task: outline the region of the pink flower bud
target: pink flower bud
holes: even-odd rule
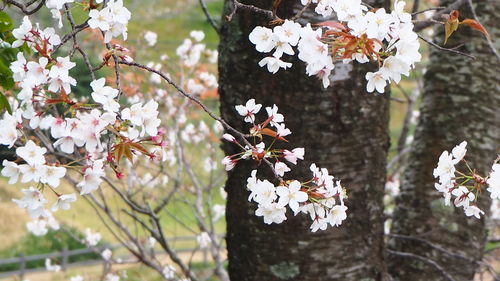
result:
[[[235,140],[234,136],[231,135],[226,133],[226,135],[225,133],[222,137],[226,140],[230,142],[236,142],[236,138]]]

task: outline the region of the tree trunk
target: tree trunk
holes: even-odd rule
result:
[[[365,73],[371,66],[337,64],[332,86],[324,91],[318,79],[306,77],[303,64],[295,58],[293,68],[273,75],[257,65],[265,55],[258,53],[248,39],[248,35],[256,25],[267,25],[266,18],[244,11],[238,11],[230,23],[224,20],[221,35],[219,67],[220,81],[221,113],[224,119],[237,129],[248,130],[248,125],[244,123],[233,107],[252,98],[265,106],[276,104],[285,117],[285,122],[292,131],[289,148],[305,147],[305,158],[286,179],[306,180],[312,177],[308,166],[313,163],[326,168],[348,188],[348,218],[341,227],[313,233],[309,230],[311,221],[308,216],[287,214],[288,219],[282,224],[266,225],[261,218],[254,215],[256,204],[247,202],[246,181],[255,165],[249,161],[240,161],[234,170],[230,172],[225,188],[228,193],[227,206],[227,242],[230,279],[237,281],[262,281],[285,280],[315,281],[332,280],[353,281],[384,280],[386,271],[384,263],[383,218],[383,206],[382,199],[385,180],[387,150],[389,145],[388,128],[388,95],[372,95],[366,93]],[[284,19],[302,6],[298,0],[284,0],[280,7],[279,15]],[[246,3],[269,9],[273,0],[246,1]],[[239,151],[233,144],[224,143],[223,148],[228,156]],[[232,11],[232,1],[226,0],[224,16]],[[268,168],[263,165],[258,170],[261,177]]]
[[[404,238],[392,238],[388,245],[390,249],[413,253],[435,261],[456,280],[472,280],[477,267],[476,261],[481,260],[486,239],[485,219],[466,217],[462,208],[445,207],[441,196],[434,188],[433,170],[442,151],[451,149],[464,140],[468,141],[467,161],[483,175],[488,173],[499,150],[500,138],[500,83],[498,77],[500,65],[481,33],[461,25],[457,32],[450,37],[447,47],[465,44],[460,50],[475,55],[478,59],[472,60],[467,57],[432,49],[430,56],[430,63],[425,76],[425,84],[420,118],[402,184],[402,190],[396,201],[397,208],[394,213],[393,233],[413,236],[427,240],[449,251],[447,254],[421,242]],[[397,280],[449,280],[433,266],[421,260],[391,255],[389,270]],[[500,9],[500,0],[486,0],[475,3],[478,16],[493,38],[497,38],[496,48],[500,50],[500,17],[497,13]],[[480,208],[488,213],[490,202],[487,191],[480,199]],[[467,3],[461,7],[461,18],[473,18],[470,7]],[[435,41],[441,45],[443,41],[444,28],[438,27]],[[450,2],[442,1],[441,6],[446,6]],[[453,256],[449,253],[460,254],[464,257]]]

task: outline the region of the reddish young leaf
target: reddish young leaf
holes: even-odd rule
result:
[[[125,144],[124,150],[124,154],[127,159],[132,163],[133,161],[133,157],[131,149],[129,144]]]
[[[449,37],[458,29],[459,23],[458,16],[459,18],[459,12],[456,10],[455,10],[450,13],[450,14],[445,16],[446,21],[445,24],[445,37],[444,44],[446,44],[448,40]]]
[[[464,24],[468,26],[481,32],[488,37],[489,37],[489,34],[485,28],[482,24],[475,20],[471,19],[465,19],[459,24]]]
[[[124,148],[123,143],[119,144],[116,144],[114,148],[114,157],[116,160],[117,164],[119,163],[124,154]]]
[[[278,136],[278,134],[274,131],[268,128],[263,128],[265,129],[262,129],[260,133],[263,135],[267,135],[278,139],[283,141],[288,142],[286,139],[280,136]]]
[[[336,29],[342,31],[347,31],[346,27],[342,24],[340,22],[332,21],[327,21],[323,22],[317,24],[320,26],[327,27],[332,29]]]
[[[130,143],[130,146],[135,149],[146,155],[149,154],[149,153],[146,148],[144,148],[141,144],[137,143]]]

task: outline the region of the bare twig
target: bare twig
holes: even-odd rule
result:
[[[205,0],[199,0],[199,3],[206,17],[208,22],[218,34],[220,33],[220,29],[218,25],[214,19],[211,15],[207,7]]]
[[[38,5],[34,8],[30,10],[28,10],[28,7],[36,1],[32,1],[26,5],[23,4],[13,0],[3,0],[4,4],[11,4],[17,7],[26,15],[31,15],[35,13],[42,8],[45,3],[45,0],[41,0]]]
[[[417,259],[435,267],[444,277],[450,281],[456,281],[447,271],[434,261],[425,257],[411,253],[391,250],[388,249],[387,252],[390,254],[403,257],[412,258]]]
[[[484,35],[491,50],[498,60],[500,63],[500,54],[496,48],[495,47],[490,37],[486,35]],[[473,15],[475,21],[480,22],[472,2],[471,0],[467,0],[469,6]]]
[[[465,260],[466,261],[483,266],[487,269],[494,279],[496,281],[500,279],[497,273],[489,263],[471,258],[461,254],[452,252],[425,239],[413,236],[404,235],[400,234],[388,234],[388,236],[399,239],[412,240],[420,242],[425,244],[449,256]]]
[[[429,39],[422,37],[424,36],[418,35],[419,38],[428,44],[442,51],[450,52],[456,54],[468,57],[475,60],[476,58],[476,57],[470,54],[456,50],[456,47],[452,48],[446,48],[439,45],[435,43]]]
[[[62,46],[68,41],[73,38],[76,34],[84,30],[88,27],[89,27],[88,22],[89,19],[88,18],[85,22],[79,25],[77,25],[67,34],[62,37],[61,42],[60,44],[54,47],[54,53]]]
[[[453,10],[456,10],[466,3],[467,0],[457,0],[444,9],[441,9],[439,12],[435,13],[431,20],[437,21],[441,19],[441,16],[447,13],[449,13]],[[431,21],[423,21],[419,22],[416,22],[414,28],[414,32],[418,32],[432,25],[434,23]]]
[[[416,11],[412,12],[412,15],[416,15],[430,11],[442,10],[448,8],[446,7],[430,7],[432,8],[423,9],[425,10]]]
[[[296,15],[291,18],[291,20],[295,20],[299,19],[310,6],[312,4],[312,0],[309,0],[305,6],[304,4],[304,6]]]

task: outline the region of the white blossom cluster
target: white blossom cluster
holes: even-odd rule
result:
[[[203,54],[209,58],[209,62],[214,63],[217,61],[218,54],[217,51],[206,49],[206,45],[200,42],[206,37],[203,31],[194,30],[190,32],[190,38],[186,38],[180,46],[176,49],[176,53],[179,58],[184,65],[188,67],[192,67],[198,64]]]
[[[148,46],[153,47],[155,45],[156,45],[158,37],[157,33],[150,31],[146,31],[144,35],[144,39],[145,39],[148,45]]]
[[[115,38],[121,35],[126,40],[128,35],[127,30],[127,24],[131,17],[131,13],[123,4],[123,0],[110,0],[105,7],[100,10],[94,9],[90,10],[89,14],[90,18],[88,22],[89,26],[93,29],[100,29],[104,34],[104,42],[109,43],[113,37]]]
[[[330,85],[330,77],[336,60],[340,60],[344,63],[348,63],[354,60],[360,63],[366,63],[370,61],[378,61],[380,66],[379,70],[375,72],[367,72],[366,77],[368,82],[366,88],[368,92],[376,91],[383,94],[386,85],[392,81],[399,83],[402,75],[408,76],[409,72],[416,62],[421,60],[419,49],[418,35],[414,32],[410,14],[404,12],[405,1],[396,1],[392,12],[388,13],[382,8],[372,12],[359,0],[311,0],[317,4],[315,11],[327,18],[335,13],[339,22],[328,21],[322,24],[323,28],[313,29],[310,24],[303,27],[298,23],[286,19],[283,24],[270,29],[259,25],[250,33],[249,38],[259,52],[268,53],[272,52],[271,56],[266,57],[259,62],[259,66],[267,66],[268,72],[275,73],[281,68],[285,69],[291,67],[291,63],[285,62],[281,59],[284,54],[295,55],[294,46],[298,52],[298,58],[306,63],[306,74],[310,76],[316,76],[321,80],[325,88]],[[310,0],[302,0],[303,5],[307,4]]]
[[[55,29],[51,27],[48,27],[44,29],[40,29],[38,24],[33,26],[27,15],[23,19],[22,24],[18,28],[13,30],[12,34],[16,40],[12,44],[12,48],[16,48],[19,47],[25,43],[35,52],[48,53],[52,53],[55,46],[61,43],[60,37],[55,33]]]
[[[465,141],[454,147],[451,152],[445,151],[440,155],[438,165],[433,172],[434,177],[438,179],[439,182],[435,184],[435,188],[442,193],[445,199],[445,205],[449,205],[453,196],[455,205],[457,207],[463,207],[466,215],[475,217],[479,219],[480,215],[485,213],[477,205],[478,195],[481,190],[481,185],[488,184],[487,192],[490,192],[491,199],[500,199],[500,164],[494,164],[491,172],[489,176],[485,178],[478,175],[472,170],[464,159],[466,152],[467,141]],[[464,162],[469,170],[468,172],[461,172],[457,170],[456,165],[461,162]],[[475,184],[470,184],[472,182]]]
[[[46,258],[45,263],[45,267],[47,271],[52,272],[59,272],[61,270],[61,266],[56,264],[52,264],[52,260],[48,258]]]
[[[339,181],[335,181],[325,168],[318,168],[314,163],[310,167],[312,174],[311,180],[303,183],[297,180],[280,180],[280,184],[276,186],[268,180],[261,180],[257,178],[257,170],[253,170],[247,181],[247,189],[251,192],[247,200],[257,202],[256,216],[261,216],[266,224],[281,223],[287,219],[286,215],[288,206],[295,216],[299,213],[309,214],[312,220],[311,230],[315,232],[320,229],[325,230],[328,225],[339,226],[346,217],[347,208],[344,204],[345,191]],[[224,134],[223,138],[227,141],[237,144],[244,150],[240,153],[225,157],[222,161],[228,171],[233,169],[238,161],[244,159],[252,159],[260,163],[264,159],[274,161],[273,171],[277,177],[283,177],[286,173],[291,171],[290,167],[280,159],[285,160],[292,164],[296,165],[298,160],[304,160],[304,148],[296,148],[291,150],[281,149],[274,149],[270,146],[266,148],[265,143],[261,141],[253,146],[246,145],[242,146],[232,134]],[[263,123],[255,124],[255,116],[262,108],[262,104],[256,104],[254,99],[250,99],[243,105],[238,105],[234,107],[245,121],[254,125],[250,130],[250,135],[262,137],[262,134],[271,136],[276,140],[284,140],[284,137],[292,133],[284,124],[284,116],[278,112],[278,106],[265,107],[268,117]]]
[[[204,57],[209,63],[216,63],[218,56],[218,51],[207,49],[205,44],[200,42],[205,38],[205,33],[202,31],[194,30],[190,32],[190,38],[186,38],[181,45],[177,48],[176,53],[180,59],[182,65],[195,73],[194,77],[187,79],[186,88],[189,93],[195,95],[200,95],[209,90],[218,88],[218,84],[216,76],[206,71],[197,70],[196,67]]]
[[[61,28],[63,27],[62,15],[61,11],[63,8],[65,4],[74,2],[74,0],[47,0],[45,3],[46,7],[51,10],[50,11],[53,18],[54,19],[58,21],[58,27]]]
[[[24,17],[21,26],[13,30],[14,39],[13,48],[25,44],[38,55],[38,59],[28,61],[22,52],[17,53],[17,60],[10,64],[10,69],[19,90],[15,100],[11,100],[13,111],[4,113],[0,120],[0,125],[3,131],[0,135],[0,144],[10,147],[16,146],[16,154],[22,162],[3,160],[2,175],[8,177],[10,184],[15,184],[19,180],[23,183],[33,183],[37,188],[31,187],[23,189],[24,197],[13,201],[20,207],[26,209],[34,220],[29,227],[33,232],[41,235],[47,232],[47,226],[54,225],[51,211],[55,212],[60,209],[69,209],[71,203],[76,201],[76,194],[60,194],[56,190],[62,180],[67,174],[67,165],[61,164],[52,150],[71,156],[75,153],[85,155],[86,165],[82,167],[83,179],[77,184],[82,195],[87,194],[98,188],[102,181],[106,167],[112,168],[118,177],[121,175],[114,162],[119,160],[112,157],[114,149],[114,137],[119,139],[123,144],[133,144],[132,148],[137,150],[149,158],[161,157],[165,144],[162,138],[164,131],[159,130],[160,122],[157,101],[136,102],[130,106],[120,105],[117,101],[121,91],[106,85],[106,79],[102,78],[91,82],[92,92],[92,100],[77,100],[71,96],[71,86],[76,86],[76,81],[68,72],[76,65],[67,57],[52,57],[52,53],[56,45],[61,43],[59,37],[52,28],[40,29],[38,24],[33,25],[28,17]],[[35,130],[44,130],[51,139],[42,141],[44,147],[30,139],[22,138],[29,135]],[[108,3],[109,12],[128,18],[126,10],[120,1],[112,1]],[[50,209],[46,208],[48,201],[44,196],[42,191],[44,187],[50,187],[57,198]],[[53,105],[67,106],[64,114],[51,109]],[[154,150],[148,151],[141,144],[143,143],[153,146]],[[45,147],[50,147],[50,152]]]

